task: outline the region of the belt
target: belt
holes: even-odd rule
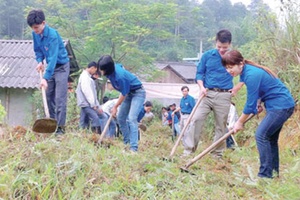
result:
[[[142,85],[140,86],[130,90],[130,92],[135,92],[136,90],[143,89],[143,86]]]
[[[185,113],[183,112],[180,114],[185,115],[189,115],[191,113]]]
[[[229,92],[229,89],[225,89],[213,88],[208,88],[208,90],[211,90],[217,92]]]
[[[56,68],[58,68],[66,64],[56,64]]]

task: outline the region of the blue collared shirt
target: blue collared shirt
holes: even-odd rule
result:
[[[263,102],[266,110],[274,110],[285,109],[290,108],[295,106],[294,100],[291,94],[284,84],[277,78],[275,78],[262,69],[248,64],[247,63],[244,67],[242,72],[240,76],[240,81],[244,82],[247,87],[247,101],[244,107],[243,113],[248,114],[254,113],[255,115],[257,112],[257,101],[259,98]]]
[[[221,62],[221,57],[217,49],[214,49],[207,51],[202,55],[201,60],[197,66],[196,78],[196,82],[198,80],[202,80],[205,88],[211,88],[228,89],[232,89],[233,87],[233,81],[232,83],[233,78],[226,70],[222,65]]]
[[[169,111],[168,114],[167,120],[172,121],[172,112],[174,111]],[[180,121],[179,120],[176,114],[174,114],[174,124],[176,124]]]
[[[112,85],[117,91],[121,92],[122,95],[125,96],[130,93],[130,91],[142,86],[142,84],[140,80],[134,75],[125,69],[123,67],[121,64],[115,64],[115,71],[111,74],[106,77],[110,80],[110,81]]]
[[[32,32],[33,38],[34,50],[36,57],[36,59],[38,63],[42,62],[46,57],[47,66],[46,71],[44,75],[44,77],[46,80],[50,79],[54,72],[54,70],[57,64],[65,64],[70,61],[69,60],[68,54],[65,47],[63,42],[62,39],[57,31],[47,25],[46,24],[44,30],[42,34],[37,34],[34,32]]]
[[[190,114],[195,105],[195,100],[192,96],[188,95],[186,97],[182,97],[180,103],[181,113]]]

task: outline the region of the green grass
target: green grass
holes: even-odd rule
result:
[[[21,133],[14,130],[8,130],[0,142],[0,199],[115,199],[119,200],[132,199],[253,199],[299,199],[300,172],[299,145],[288,148],[292,141],[286,143],[286,147],[280,148],[281,165],[280,178],[269,180],[257,180],[257,173],[259,165],[258,155],[253,135],[248,137],[244,145],[234,150],[226,150],[222,161],[214,160],[210,155],[204,157],[188,169],[194,174],[181,172],[180,167],[187,163],[187,159],[179,158],[183,150],[181,144],[177,150],[173,160],[166,161],[174,144],[171,138],[171,132],[169,128],[160,126],[160,122],[155,122],[150,125],[139,143],[139,153],[135,155],[123,152],[124,146],[121,138],[117,138],[113,141],[106,141],[104,146],[97,145],[92,141],[96,138],[91,134],[69,130],[67,134],[60,140],[51,135],[35,134],[28,130]],[[200,144],[196,154],[204,150],[210,143],[209,137],[204,137],[204,141]],[[242,135],[250,135],[255,130],[251,126],[256,126],[256,122],[252,121]]]

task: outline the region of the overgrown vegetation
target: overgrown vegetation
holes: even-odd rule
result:
[[[121,138],[106,142],[102,147],[95,143],[100,136],[78,130],[78,121],[79,111],[74,93],[70,93],[68,105],[67,133],[60,141],[52,135],[36,134],[22,127],[4,127],[4,133],[0,133],[0,199],[152,199],[286,199],[297,200],[300,196],[300,161],[299,157],[300,145],[300,124],[299,105],[294,114],[285,124],[280,136],[280,178],[272,180],[257,180],[256,176],[259,165],[258,155],[254,138],[254,131],[262,117],[251,120],[243,131],[234,136],[240,146],[233,151],[227,149],[222,161],[215,160],[208,155],[189,168],[195,175],[180,172],[179,167],[185,164],[190,158],[181,159],[182,145],[177,149],[174,160],[170,162],[164,161],[162,157],[168,157],[173,146],[170,127],[163,127],[158,119],[148,127],[141,137],[139,153],[134,155],[123,152],[124,146]],[[247,58],[272,68],[289,88],[296,99],[300,97],[299,88],[300,80],[299,55],[299,2],[282,0],[284,16],[281,21],[273,14],[258,6],[254,0],[250,14],[243,5],[230,6],[227,0],[219,1],[205,0],[200,6],[194,1],[165,1],[169,4],[163,4],[155,0],[149,5],[149,1],[89,1],[74,0],[76,1],[39,1],[34,4],[46,8],[49,21],[65,37],[70,38],[78,60],[81,65],[98,57],[100,53],[110,53],[125,63],[128,69],[144,75],[156,76],[151,67],[144,70],[145,65],[156,60],[180,60],[183,56],[192,55],[198,49],[199,39],[203,39],[205,49],[210,48],[216,31],[224,27],[231,29],[234,37],[233,43]],[[11,15],[5,12],[12,9],[5,9],[0,14],[8,19],[17,18],[18,23],[10,23],[1,24],[1,37],[6,38],[23,38],[24,30],[18,32],[10,28],[12,24],[18,30],[23,26],[19,15]],[[213,116],[209,116],[197,154],[201,152],[211,143],[213,130]],[[246,98],[245,87],[233,98],[238,110],[242,110]],[[34,97],[36,105],[42,113],[41,96],[39,92]],[[159,117],[161,105],[154,100],[154,116]],[[3,0],[1,5],[7,6],[11,1]],[[25,33],[24,38],[30,38],[29,31]],[[0,106],[0,117],[5,116]],[[156,18],[152,14],[163,14]],[[107,25],[108,22],[113,22],[114,26]],[[238,15],[230,17],[228,13]],[[118,94],[112,93],[113,98]]]
[[[292,132],[299,129],[299,111],[286,123],[281,135],[280,142],[281,171],[280,178],[272,180],[257,180],[256,176],[259,165],[258,156],[253,135],[258,120],[254,119],[247,126],[244,132],[237,135],[246,135],[250,136],[244,141],[238,139],[239,147],[234,150],[226,150],[223,160],[216,160],[209,155],[206,156],[189,168],[194,175],[181,172],[179,167],[187,163],[189,158],[179,158],[183,150],[179,145],[173,160],[166,161],[174,144],[171,139],[171,131],[169,127],[163,127],[160,121],[154,121],[142,135],[139,145],[139,153],[135,155],[123,152],[124,146],[120,137],[112,141],[105,141],[104,146],[99,146],[95,142],[99,136],[69,129],[66,135],[59,140],[52,135],[35,134],[29,130],[18,128],[7,131],[0,141],[0,198],[5,199],[293,199],[298,199],[300,195],[299,187],[300,181],[300,174],[299,145],[300,137],[299,132]],[[205,132],[203,139],[196,154],[204,150],[211,142]]]

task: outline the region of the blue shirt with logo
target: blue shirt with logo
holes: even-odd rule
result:
[[[65,64],[70,61],[69,60],[68,54],[65,47],[62,39],[57,31],[47,25],[46,24],[44,30],[42,34],[37,34],[34,32],[32,32],[33,38],[34,50],[36,57],[37,62],[39,63],[46,59],[47,65],[47,67],[44,76],[45,79],[50,79],[54,72],[54,70],[57,64]]]
[[[188,95],[186,97],[182,97],[180,103],[181,113],[186,114],[190,114],[192,111],[195,105],[195,100],[192,96]]]
[[[225,67],[223,67],[221,63],[221,59],[222,59],[217,49],[211,49],[213,50],[206,51],[202,56],[200,61],[198,65],[197,64],[196,80],[202,80],[205,88],[211,88],[228,89],[232,89],[233,87],[233,81],[232,83],[233,77],[226,71]]]
[[[266,110],[277,110],[291,108],[295,106],[294,100],[291,94],[285,85],[281,82],[279,78],[274,77],[264,70],[260,68],[247,64],[244,67],[240,76],[240,80],[246,84],[247,88],[247,100],[243,112],[246,114],[257,113],[257,100],[260,99],[264,104]]]
[[[110,81],[112,85],[117,91],[121,92],[122,95],[125,96],[137,88],[141,87],[142,85],[141,81],[134,75],[125,69],[123,67],[121,64],[115,64],[115,71],[111,74],[106,77],[110,80]]]

